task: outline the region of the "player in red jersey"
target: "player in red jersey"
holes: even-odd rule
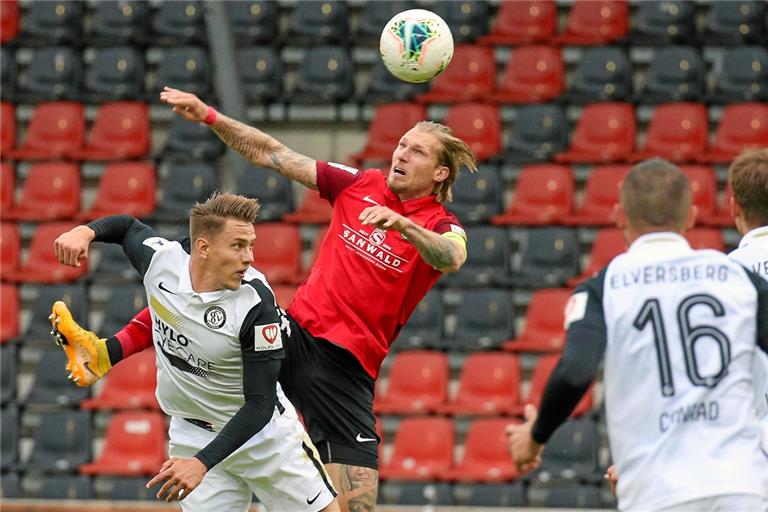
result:
[[[317,191],[334,206],[331,224],[307,281],[300,286],[288,311],[291,334],[279,380],[286,394],[299,410],[339,493],[341,507],[355,511],[374,510],[377,491],[378,443],[373,412],[374,383],[383,359],[417,304],[444,272],[456,272],[466,260],[466,234],[457,219],[442,204],[451,200],[451,188],[462,165],[475,172],[477,164],[470,148],[441,124],[422,121],[403,135],[394,151],[388,175],[378,169],[360,170],[337,164],[318,161],[297,153],[265,133],[219,113],[191,94],[165,87],[160,99],[173,107],[173,111],[188,121],[208,124],[222,140],[254,164],[271,169]],[[107,372],[111,365],[151,344],[151,318],[145,309],[121,332],[105,341],[73,322],[58,327],[70,341],[68,369],[79,385],[89,385]],[[68,249],[87,258],[87,243],[68,239]]]

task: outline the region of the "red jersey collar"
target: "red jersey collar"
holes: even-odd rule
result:
[[[435,204],[439,204],[436,199],[436,194],[432,193],[424,197],[402,201],[398,197],[398,196],[387,187],[385,193],[388,203],[399,204],[401,209],[407,214],[409,214],[425,207]]]

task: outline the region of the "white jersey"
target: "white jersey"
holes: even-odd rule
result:
[[[731,252],[729,256],[768,281],[768,225],[750,231],[742,237],[738,248]],[[758,414],[762,421],[764,432],[764,447],[768,452],[768,355],[761,351],[757,351],[757,356],[755,360],[753,376],[757,393],[756,398],[756,405]]]
[[[760,449],[761,433],[755,410],[752,370],[756,350],[758,298],[756,283],[741,266],[723,254],[712,250],[693,251],[683,237],[673,233],[652,233],[636,239],[627,252],[615,258],[600,276],[606,339],[604,379],[608,435],[619,478],[617,493],[621,510],[653,510],[708,496],[731,494],[765,495],[768,488],[768,455]]]

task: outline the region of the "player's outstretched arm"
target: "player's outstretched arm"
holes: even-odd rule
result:
[[[188,121],[208,124],[214,132],[229,146],[255,165],[269,168],[312,189],[317,190],[316,160],[293,151],[269,135],[255,128],[215,111],[193,94],[167,87],[160,93],[160,100],[172,106],[173,111]]]

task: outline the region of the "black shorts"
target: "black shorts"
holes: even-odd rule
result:
[[[291,332],[288,340],[283,344],[286,352],[286,357],[283,361],[279,381],[286,395],[302,416],[309,435],[316,447],[324,463],[339,463],[378,469],[378,446],[380,441],[376,432],[373,404],[375,379],[368,374],[353,354],[341,347],[321,338],[314,337],[289,316]]]

